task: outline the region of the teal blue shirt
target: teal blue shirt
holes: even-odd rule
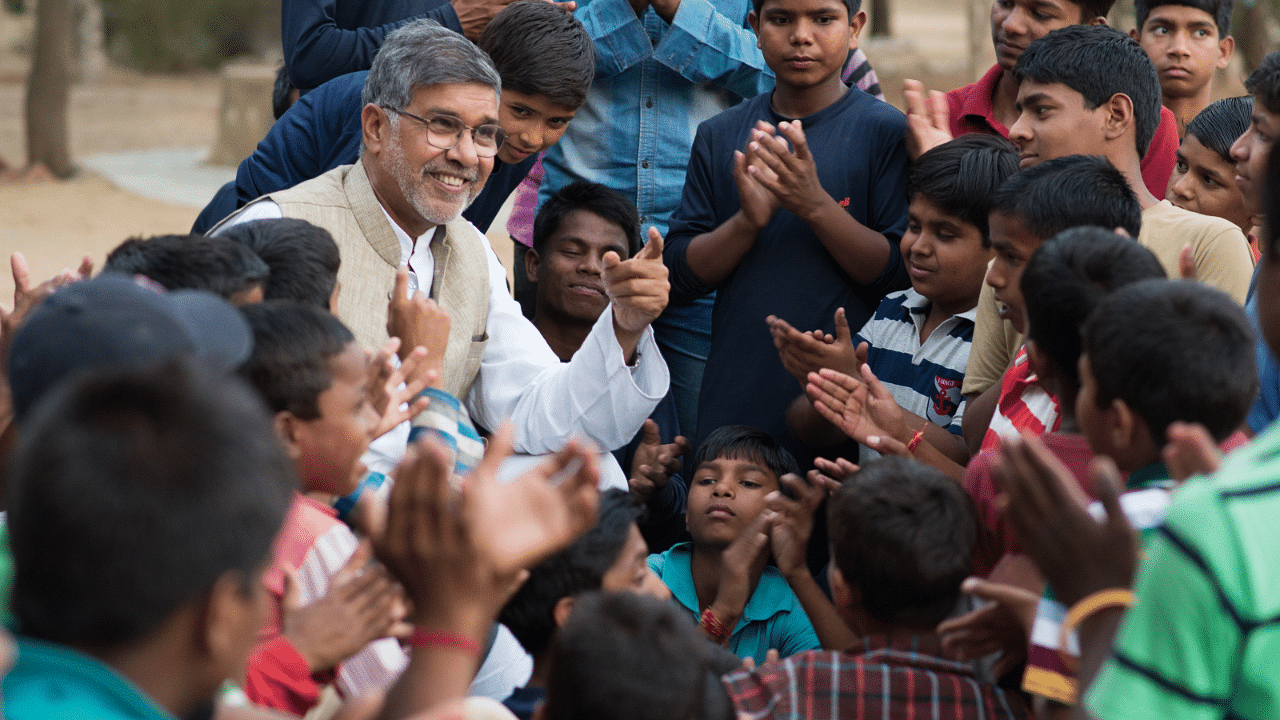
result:
[[[764,662],[768,650],[777,648],[782,659],[804,651],[820,649],[818,637],[789,584],[775,567],[766,566],[758,584],[729,640],[728,648],[740,657],[753,657],[758,664]],[[648,556],[648,565],[664,582],[678,601],[698,620],[700,611],[691,571],[692,543],[685,542],[674,546],[665,552]]]
[[[174,720],[173,716],[153,702],[128,680],[106,665],[86,655],[66,647],[19,637],[17,662],[3,681],[4,717],[10,720]]]

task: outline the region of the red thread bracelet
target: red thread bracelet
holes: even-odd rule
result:
[[[709,607],[703,611],[699,622],[712,638],[721,644],[725,643],[732,633],[731,629],[716,617]]]
[[[460,635],[449,633],[421,630],[415,630],[409,637],[406,642],[411,647],[434,647],[460,650],[476,656],[480,654],[481,649],[478,643],[471,639]]]
[[[922,428],[916,432],[906,446],[907,453],[912,455],[924,437],[924,429]]]

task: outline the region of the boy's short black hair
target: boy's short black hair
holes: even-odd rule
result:
[[[1059,371],[1073,384],[1079,385],[1078,360],[1081,350],[1081,331],[1093,308],[1107,295],[1118,288],[1141,280],[1167,277],[1155,254],[1134,240],[1097,227],[1079,227],[1062,232],[1042,244],[1030,258],[1022,273],[1020,285],[1025,305],[1029,339],[1058,366]]]
[[[553,194],[540,208],[534,221],[531,247],[540,254],[544,254],[547,241],[559,228],[566,217],[576,211],[587,211],[620,228],[627,238],[629,255],[635,255],[642,247],[639,216],[634,203],[624,195],[602,184],[576,180]]]
[[[1042,239],[1047,239],[1071,227],[1092,226],[1113,230],[1119,226],[1136,239],[1140,230],[1142,210],[1124,175],[1103,157],[1074,155],[1047,160],[1013,174],[997,190],[991,201],[990,211],[1019,219],[1029,232]]]
[[[1019,170],[1018,149],[1004,137],[983,133],[970,133],[930,149],[917,159],[908,173],[907,194],[911,200],[919,193],[943,213],[959,218],[963,222],[976,226],[981,231],[984,248],[990,246],[988,216],[991,197],[1004,181]]]
[[[756,428],[744,425],[725,425],[710,433],[697,450],[694,466],[695,472],[703,464],[720,458],[754,460],[762,463],[779,478],[788,473],[798,475],[800,471],[799,464],[791,453],[780,445],[768,434]]]
[[[115,248],[106,258],[102,271],[144,276],[168,290],[191,289],[206,290],[227,298],[268,282],[269,268],[257,255],[242,245],[222,238],[199,235],[164,235],[148,238],[130,238]]]
[[[1157,447],[1165,445],[1167,427],[1176,420],[1203,424],[1217,442],[1221,442],[1242,425],[1258,391],[1254,336],[1242,308],[1224,293],[1193,280],[1146,280],[1123,287],[1098,303],[1085,326],[1084,347],[1096,385],[1095,402],[1100,409],[1121,398],[1146,424]]]
[[[626,591],[609,593],[588,593],[581,595],[553,643],[543,720],[719,720],[732,720],[736,714],[718,675],[732,668],[717,667],[712,655],[715,647],[703,639],[682,607],[654,598]]]
[[[333,384],[332,360],[354,341],[353,333],[333,315],[310,305],[289,301],[268,301],[260,304],[245,306],[240,309],[254,334],[253,352],[238,371],[260,394],[272,413],[287,411],[304,421],[319,418],[319,396]]]
[[[1219,100],[1210,104],[1190,121],[1185,128],[1185,135],[1194,135],[1201,144],[1218,154],[1226,162],[1234,164],[1234,160],[1230,155],[1230,150],[1235,141],[1246,132],[1251,121],[1253,98],[1247,95]]]
[[[1273,114],[1280,114],[1280,51],[1275,51],[1266,55],[1257,68],[1251,72],[1245,82],[1246,89],[1256,100],[1260,100],[1265,108]]]
[[[556,630],[554,608],[562,598],[600,589],[604,576],[617,561],[628,539],[632,525],[636,523],[642,509],[627,490],[612,489],[601,494],[596,525],[563,551],[532,568],[529,577],[501,611],[499,621],[508,627],[527,653],[535,657],[548,648]]]
[[[477,44],[491,59],[502,81],[502,87],[524,94],[542,96],[560,106],[576,109],[584,103],[594,76],[595,51],[591,38],[573,14],[553,4],[534,0],[522,0],[510,4],[495,16],[486,27]]]
[[[861,9],[862,0],[841,0],[848,10],[848,16],[845,22],[851,22],[853,18]],[[759,15],[766,0],[752,0],[753,8],[754,12]]]
[[[1136,147],[1139,157],[1144,156],[1160,123],[1162,95],[1157,72],[1149,57],[1137,42],[1127,35],[1109,26],[1073,25],[1055,30],[1031,42],[1018,59],[1013,72],[1018,81],[1030,80],[1042,84],[1061,84],[1083,95],[1085,109],[1092,111],[1106,103],[1116,94],[1123,93],[1131,99],[1133,106]]]
[[[59,387],[32,415],[11,458],[6,492],[10,543],[16,569],[10,605],[24,635],[77,648],[108,652],[144,640],[182,606],[202,598],[225,572],[240,572],[247,593],[258,582],[296,485],[293,467],[280,446],[262,404],[244,384],[233,377],[211,373],[192,363],[175,362],[159,369],[83,376]]]
[[[972,552],[978,529],[971,501],[960,485],[935,469],[906,458],[885,457],[866,464],[837,490],[827,503],[833,561],[850,587],[860,590],[863,609],[876,621],[892,625],[931,629],[954,610],[960,595],[960,584],[972,572]]]
[[[329,231],[301,219],[283,218],[261,220],[233,225],[220,232],[218,237],[236,242],[248,248],[264,261],[270,270],[264,290],[264,300],[292,300],[311,304],[327,310],[335,287],[340,266],[340,251]]]
[[[1136,25],[1140,33],[1152,9],[1162,6],[1170,5],[1191,7],[1203,11],[1214,18],[1219,40],[1230,36],[1233,12],[1233,0],[1135,0]]]

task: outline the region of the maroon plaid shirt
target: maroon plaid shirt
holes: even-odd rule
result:
[[[975,678],[969,664],[945,658],[935,636],[870,636],[848,652],[810,651],[749,671],[738,671],[725,676],[723,681],[738,711],[755,720],[766,719],[859,720],[863,718],[888,718],[912,720],[1029,718],[1029,713],[1021,698]]]

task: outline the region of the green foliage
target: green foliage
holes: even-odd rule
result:
[[[103,0],[107,43],[115,60],[146,71],[173,72],[199,68],[214,69],[230,58],[240,55],[263,52],[279,43],[280,0]]]

